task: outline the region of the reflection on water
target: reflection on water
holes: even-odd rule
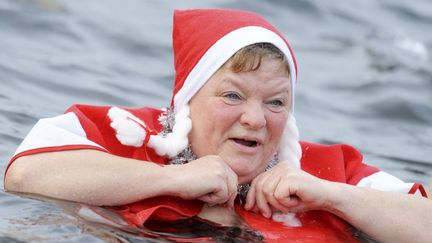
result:
[[[210,241],[223,242],[261,242],[263,238],[260,233],[246,227],[236,226],[224,226],[196,217],[190,219],[177,221],[168,223],[152,221],[141,227],[129,225],[121,218],[116,214],[102,207],[89,206],[77,203],[51,199],[33,195],[16,194],[16,196],[24,196],[31,199],[22,199],[27,201],[22,213],[18,215],[14,212],[10,214],[15,218],[10,218],[5,221],[14,229],[3,237],[3,240],[14,240],[19,241],[15,237],[24,241],[75,241],[90,242],[102,240],[109,242],[142,242],[147,239],[150,242],[165,242],[170,241],[193,242],[206,242]],[[17,200],[8,203],[3,201],[2,205],[7,206],[16,207]],[[8,215],[2,214],[6,219]],[[18,232],[24,232],[18,235]]]
[[[9,220],[9,225],[16,227],[3,237],[8,240],[39,241],[45,242],[54,241],[61,241],[98,242],[102,240],[106,242],[218,242],[263,242],[263,235],[244,224],[238,224],[230,226],[226,226],[197,217],[169,222],[151,221],[140,227],[129,224],[108,208],[84,205],[77,203],[52,199],[34,195],[16,194],[16,196],[25,196],[28,201],[36,204],[25,208],[26,216],[21,215],[14,219]],[[365,235],[352,228],[349,232],[361,242],[374,242]],[[309,242],[307,237],[314,237],[313,227],[303,233],[311,234],[303,239]],[[17,232],[25,232],[18,235]],[[287,226],[288,230],[293,228]]]
[[[183,238],[188,239],[195,239],[197,238],[214,240],[220,242],[226,242],[233,241],[233,239],[238,242],[260,242],[263,240],[263,236],[259,232],[252,230],[239,227],[231,226],[221,226],[213,223],[209,221],[205,221],[199,218],[195,217],[193,218],[184,220],[180,220],[170,224],[162,222],[151,222],[148,224],[148,228],[153,231],[162,232],[173,232],[175,237]]]
[[[165,107],[170,101],[173,73],[171,45],[171,30],[172,12],[173,8],[210,7],[239,8],[258,12],[275,24],[290,41],[297,55],[299,67],[299,80],[296,113],[302,139],[325,143],[346,142],[358,148],[365,154],[365,161],[408,181],[416,181],[428,184],[432,179],[432,72],[431,59],[432,35],[429,30],[432,23],[432,2],[421,0],[346,1],[328,2],[315,0],[265,1],[212,0],[203,2],[156,0],[144,1],[136,0],[124,1],[5,0],[0,2],[0,155],[2,170],[24,136],[39,118],[56,115],[75,102],[101,105]],[[30,241],[119,242],[144,240],[136,235],[97,224],[77,216],[77,206],[24,198],[0,191],[0,241]],[[221,228],[218,234],[224,236],[238,233],[238,229]],[[248,237],[250,232],[240,231]],[[202,226],[202,233],[208,229]]]

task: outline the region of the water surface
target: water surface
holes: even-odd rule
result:
[[[296,114],[302,139],[322,143],[349,143],[364,153],[365,161],[405,180],[429,184],[432,178],[432,70],[431,59],[432,37],[430,29],[432,22],[432,2],[425,0],[393,0],[331,1],[305,0],[237,1],[233,0],[189,1],[132,0],[124,1],[105,0],[77,1],[47,0],[2,0],[0,4],[0,127],[0,171],[3,172],[9,159],[25,135],[39,118],[58,115],[74,102],[101,105],[166,107],[170,102],[173,74],[171,42],[172,12],[174,8],[236,8],[254,11],[262,15],[279,28],[291,43],[298,59],[299,75]],[[0,191],[0,241],[71,242],[83,242],[118,241],[122,239],[117,233],[81,219],[55,203],[21,197]]]

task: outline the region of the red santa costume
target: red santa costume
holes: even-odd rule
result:
[[[284,53],[289,63],[291,86],[294,94],[297,75],[297,67],[293,53],[288,43],[277,30],[261,17],[249,12],[226,10],[189,10],[174,12],[173,43],[176,73],[174,91],[171,105],[175,118],[175,124],[167,134],[160,119],[167,119],[165,110],[145,107],[132,109],[105,106],[73,105],[63,115],[40,120],[29,133],[17,150],[8,167],[19,157],[45,152],[86,149],[97,150],[119,156],[165,165],[188,146],[187,136],[192,126],[189,116],[188,102],[214,73],[238,50],[248,45],[256,43],[271,43]],[[421,185],[413,183],[406,183],[376,168],[363,163],[362,155],[352,147],[343,144],[328,146],[298,141],[298,132],[292,114],[287,123],[279,150],[280,160],[299,165],[302,169],[322,179],[382,190],[427,195]],[[251,228],[260,231],[266,241],[278,241],[297,240],[305,242],[314,242],[318,240],[347,242],[355,240],[348,231],[349,225],[342,220],[329,213],[317,211],[302,213],[297,215],[301,227],[286,225],[275,218],[271,220],[236,207],[237,212]],[[121,216],[129,225],[140,226],[151,220],[166,221],[177,220],[195,216],[202,210],[202,203],[198,201],[187,201],[171,197],[158,197],[137,202],[110,210]]]

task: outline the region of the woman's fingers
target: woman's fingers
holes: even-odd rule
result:
[[[181,178],[180,181],[177,194],[186,199],[196,199],[201,200],[211,205],[228,203],[229,206],[234,206],[234,202],[237,192],[238,178],[234,171],[227,165],[223,159],[218,156],[211,155],[209,156],[205,156],[186,164],[182,165],[181,169],[176,172],[179,176],[176,178]]]
[[[271,188],[275,183],[270,182],[273,180],[269,180],[268,173],[267,174],[263,174],[254,184],[255,190],[255,195],[256,205],[260,211],[263,216],[267,218],[270,218],[272,214],[272,211],[266,196],[271,194],[273,189],[274,188]]]
[[[214,205],[226,203],[229,199],[229,192],[228,185],[225,183],[221,183],[220,185],[216,187],[213,191],[205,195],[199,197],[198,199],[207,203],[211,206],[215,206]]]
[[[256,204],[262,215],[267,218],[270,218],[272,213],[271,209],[266,200],[263,194],[264,193],[257,193],[256,200]]]
[[[292,183],[286,180],[282,180],[276,188],[274,194],[275,199],[286,211],[287,213],[288,209],[291,211],[291,207],[296,206],[300,203],[299,199],[295,194],[296,190],[293,187]],[[280,211],[284,212],[283,210]]]
[[[300,199],[296,195],[295,183],[289,175],[291,169],[287,166],[282,165],[273,168],[271,171],[268,171],[258,176],[252,183],[251,188],[248,194],[245,209],[250,210],[256,208],[267,218],[271,217],[273,211],[280,211],[284,213],[290,212],[292,207],[298,207],[300,203]]]
[[[248,192],[246,198],[246,203],[244,208],[247,210],[252,210],[256,205],[255,206],[256,202],[255,183],[255,179],[251,184]]]
[[[282,205],[279,201],[280,197],[276,197],[276,192],[277,190],[281,191],[280,187],[281,178],[279,177],[272,177],[265,181],[267,182],[266,183],[262,191],[267,202],[274,208],[284,213],[288,212],[287,211],[287,208]]]
[[[255,178],[252,182],[246,198],[246,202],[245,207],[246,210],[251,210],[257,213],[261,212],[261,214],[265,217],[269,218],[272,214],[270,206],[268,205],[266,197],[263,192],[263,186],[265,185],[268,173],[263,173]]]
[[[227,178],[228,202],[228,206],[232,208],[234,208],[234,202],[237,195],[238,182],[238,178],[234,171],[230,170],[232,169],[228,167],[227,170]]]
[[[215,190],[204,196],[200,198],[211,205],[222,204],[227,203],[229,207],[234,207],[234,201],[237,194],[238,178],[234,171],[219,157],[216,158],[214,158],[219,164],[218,169],[220,169],[220,173],[215,171],[216,179],[214,183],[216,183]]]
[[[206,194],[197,198],[197,199],[202,201],[206,203],[211,206],[213,206],[219,203],[220,199],[220,197],[214,193],[210,193]]]
[[[280,211],[284,213],[318,209],[328,208],[328,196],[330,194],[332,186],[328,182],[313,176],[304,171],[291,167],[285,164],[278,164],[269,171],[263,173],[256,177],[252,184],[250,192],[247,198],[245,209],[252,210],[255,206],[265,217],[269,218],[272,213],[272,209]]]

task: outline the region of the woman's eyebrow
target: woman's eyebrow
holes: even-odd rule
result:
[[[240,89],[247,89],[249,88],[249,84],[248,83],[243,81],[243,80],[236,79],[235,77],[225,77],[227,78],[223,78],[219,86],[222,87],[224,87],[224,85],[232,85]],[[284,93],[288,93],[288,94],[291,98],[291,86],[290,84],[286,85],[283,83],[280,85],[284,88],[280,89],[275,89],[273,93],[272,91],[272,95],[275,95]]]
[[[244,82],[235,78],[231,77],[227,77],[225,78],[221,81],[221,82],[220,86],[227,85],[231,84],[232,85],[238,88],[245,88],[249,86],[246,84],[244,84]]]

